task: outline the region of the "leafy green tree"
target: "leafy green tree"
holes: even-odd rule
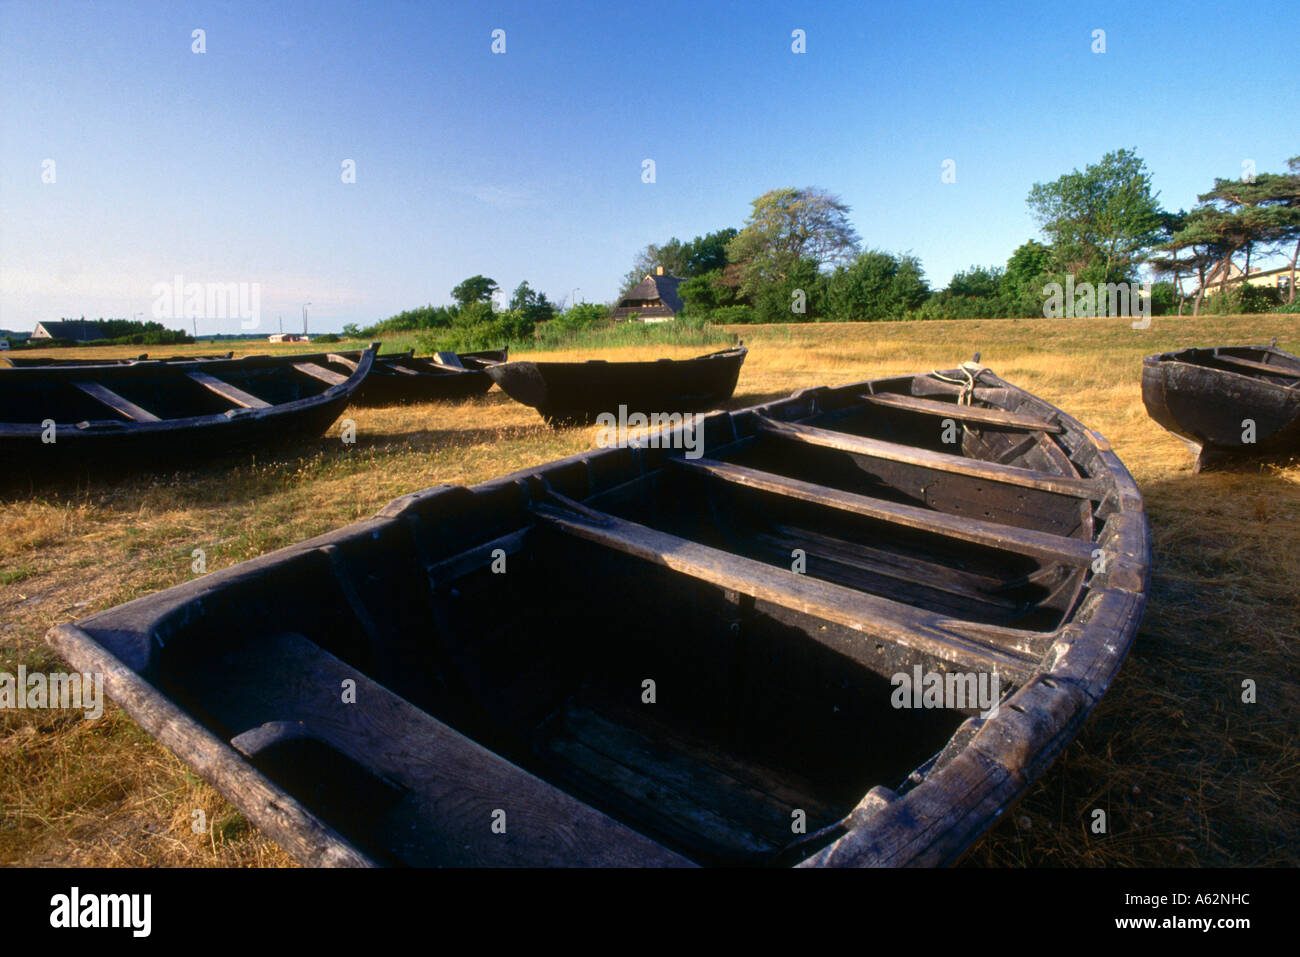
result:
[[[806,270],[805,263],[812,263],[815,269],[849,260],[856,254],[859,238],[848,220],[849,207],[833,194],[812,187],[803,189],[783,188],[770,191],[753,200],[751,214],[742,231],[727,243],[728,260],[740,266],[739,286],[741,294],[751,299],[759,311],[759,296],[771,299],[771,287],[786,285],[795,274]]]
[[[828,310],[832,319],[838,321],[871,321],[900,318],[906,313],[921,306],[930,294],[919,259],[911,255],[896,256],[879,250],[868,250],[858,255],[851,263],[837,268],[828,280]]]
[[[728,242],[738,234],[736,229],[729,227],[693,239],[684,243],[674,237],[662,245],[650,244],[637,254],[633,269],[624,277],[622,295],[634,287],[648,274],[654,274],[657,267],[663,267],[665,274],[689,279],[696,278],[725,267],[727,263],[726,247]]]
[[[452,297],[462,308],[472,303],[490,303],[492,297],[499,287],[495,281],[481,275],[476,275],[461,282],[451,292]]]
[[[1043,244],[1031,239],[1016,249],[1012,254],[1008,261],[1002,277],[1003,286],[1007,291],[1018,292],[1022,287],[1036,283],[1044,276],[1052,272],[1055,260],[1051,249]]]
[[[1157,194],[1152,192],[1151,174],[1135,151],[1123,149],[1105,154],[1099,163],[1065,174],[1053,182],[1033,184],[1027,202],[1052,245],[1058,265],[1081,280],[1100,282],[1126,281],[1157,240],[1161,214]]]
[[[780,323],[820,321],[827,317],[827,278],[820,270],[817,263],[810,259],[800,259],[788,267],[785,275],[776,277],[756,289],[751,302],[755,321],[762,323]]]
[[[515,289],[509,304],[509,310],[518,311],[534,324],[550,320],[554,314],[554,307],[545,294],[533,290],[525,280]]]

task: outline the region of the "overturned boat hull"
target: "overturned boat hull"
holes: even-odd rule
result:
[[[1127,654],[1145,606],[1149,535],[1138,489],[1105,440],[1050,405],[980,369],[812,389],[753,409],[705,416],[696,435],[688,422],[647,444],[595,450],[469,488],[442,485],[397,499],[371,519],[51,630],[47,638],[78,670],[102,672],[112,698],[305,865],[790,866],[940,865],[954,862],[1045,769],[1077,732]],[[919,686],[932,680],[971,692],[927,707]]]
[[[1145,357],[1142,382],[1143,401],[1151,418],[1187,443],[1195,457],[1193,471],[1198,472],[1241,460],[1300,453],[1300,358],[1270,345],[1234,346],[1188,349]]]

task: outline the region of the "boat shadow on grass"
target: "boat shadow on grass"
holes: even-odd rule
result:
[[[0,473],[0,500],[18,500],[34,497],[64,499],[96,491],[130,491],[141,486],[188,485],[198,487],[218,481],[238,482],[252,479],[256,473],[297,472],[326,473],[338,467],[383,468],[384,458],[405,453],[432,454],[440,450],[507,443],[546,435],[549,431],[541,421],[534,425],[481,428],[422,429],[392,432],[357,430],[354,441],[345,442],[337,422],[322,436],[287,440],[274,444],[241,449],[208,451],[198,448],[143,462],[127,458],[95,461],[60,460],[56,463],[41,462],[38,458],[10,463]]]

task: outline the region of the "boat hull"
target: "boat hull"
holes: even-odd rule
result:
[[[137,361],[119,365],[67,365],[0,369],[0,451],[19,473],[50,474],[66,468],[136,469],[198,461],[240,449],[282,445],[288,440],[318,437],[338,418],[369,373],[376,349],[365,350],[354,372],[346,377],[324,368],[325,356],[305,355],[185,361]],[[295,366],[308,366],[329,381],[298,370]]]
[[[612,415],[618,421],[621,407],[629,414],[654,415],[704,411],[720,407],[733,395],[747,350],[741,347],[687,360],[660,360],[652,362],[609,362],[598,360],[577,363],[543,362],[509,362],[487,370],[497,384],[516,401],[536,408],[547,422],[556,426],[591,424],[602,414]]]
[[[417,402],[462,400],[485,394],[491,389],[494,380],[485,372],[488,366],[507,361],[506,349],[458,354],[459,368],[449,368],[427,358],[409,356],[378,356],[370,374],[360,388],[354,400],[357,405],[370,406]],[[356,361],[358,353],[342,354],[352,361]]]
[[[664,437],[584,453],[472,487],[439,486],[396,499],[373,518],[51,630],[47,639],[78,669],[104,673],[109,696],[305,865],[681,865],[930,866],[955,862],[1070,742],[1131,648],[1145,602],[1150,555],[1140,493],[1106,441],[1046,403],[984,372],[972,404],[959,406],[946,380],[926,375],[815,389],[752,409],[704,416],[698,444],[685,423]],[[990,700],[916,707],[898,697],[898,675],[995,677],[1003,689]],[[953,417],[966,423],[956,446],[944,441]]]
[[[1145,357],[1141,384],[1143,401],[1151,418],[1184,441],[1195,455],[1194,472],[1210,469],[1236,461],[1300,453],[1300,359],[1270,346],[1191,349]],[[1279,373],[1270,375],[1258,366],[1275,365]]]

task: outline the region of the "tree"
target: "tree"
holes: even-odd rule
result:
[[[870,321],[899,318],[906,312],[920,307],[930,293],[918,258],[911,255],[896,256],[879,250],[866,250],[847,265],[838,267],[827,281],[830,317],[839,321]]]
[[[1104,282],[1127,280],[1158,238],[1160,208],[1146,166],[1133,150],[1120,150],[1105,154],[1098,164],[1087,166],[1082,172],[1075,170],[1050,183],[1035,183],[1026,200],[1052,245],[1059,266],[1081,278]]]
[[[1285,174],[1264,173],[1250,179],[1215,179],[1213,189],[1197,198],[1203,204],[1235,217],[1234,226],[1244,240],[1243,245],[1229,251],[1223,274],[1225,283],[1232,255],[1241,248],[1246,253],[1243,274],[1249,275],[1252,256],[1257,246],[1265,248],[1294,245],[1290,258],[1290,291],[1288,302],[1294,301],[1296,261],[1300,254],[1300,156],[1287,160],[1289,172]]]
[[[1206,291],[1207,278],[1218,265],[1226,272],[1231,256],[1243,243],[1238,225],[1230,215],[1209,207],[1200,207],[1174,221],[1175,232],[1170,239],[1156,247],[1160,251],[1170,253],[1169,263],[1159,259],[1153,263],[1154,268],[1186,269],[1198,276],[1198,289],[1193,305],[1193,316],[1197,316]]]
[[[554,314],[554,307],[545,294],[534,291],[527,282],[523,280],[516,288],[510,300],[508,308],[513,311],[519,311],[531,324],[550,320]]]
[[[738,234],[736,229],[730,227],[693,238],[686,244],[674,237],[662,245],[650,244],[638,253],[633,268],[625,277],[622,290],[623,295],[641,281],[645,275],[654,273],[657,267],[663,267],[665,274],[691,279],[725,267],[727,263],[726,244]]]
[[[752,202],[752,212],[743,229],[727,243],[728,260],[741,266],[740,292],[754,300],[766,287],[785,282],[807,261],[819,269],[829,264],[846,262],[856,254],[859,238],[847,219],[849,207],[833,194],[810,187],[803,189],[783,188],[767,192]]]
[[[478,302],[490,302],[493,294],[497,292],[499,287],[495,281],[481,275],[476,275],[461,282],[451,291],[451,295],[461,307]]]
[[[1024,286],[1037,283],[1040,278],[1052,271],[1054,260],[1052,250],[1043,244],[1031,239],[1024,243],[1014,251],[1008,261],[1001,280],[1009,291],[1017,292]]]

